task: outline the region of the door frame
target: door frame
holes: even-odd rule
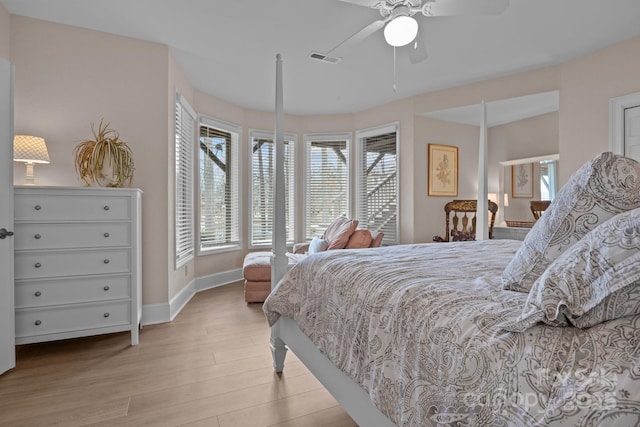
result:
[[[14,71],[13,65],[5,59],[0,57],[0,175],[0,198],[2,202],[0,209],[0,227],[12,231],[14,226],[13,199],[13,78]],[[0,240],[0,374],[5,372],[15,367],[15,320],[14,297],[14,247],[13,238],[10,236]]]
[[[609,124],[610,138],[609,142],[610,150],[616,154],[624,155],[625,149],[625,109],[640,106],[640,92],[634,93],[610,99],[609,118]]]

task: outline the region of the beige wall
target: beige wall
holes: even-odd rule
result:
[[[610,149],[609,140],[609,99],[640,91],[640,38],[635,38],[566,63],[562,65],[559,127],[560,143],[560,153],[563,165],[560,172],[560,183],[564,183],[576,169],[599,153]]]
[[[176,272],[173,266],[173,195],[174,125],[173,110],[176,91],[182,93],[198,113],[238,125],[242,128],[242,163],[248,165],[248,135],[250,129],[273,129],[274,113],[245,109],[199,92],[193,88],[166,46],[15,16],[7,17],[6,11],[0,9],[0,25],[10,21],[9,49],[6,42],[4,24],[0,29],[0,55],[10,55],[16,66],[16,131],[45,136],[50,151],[51,165],[36,165],[36,177],[44,185],[80,185],[74,171],[72,151],[80,140],[91,136],[90,124],[106,118],[131,145],[136,161],[136,173],[133,185],[143,189],[143,304],[166,303],[195,278],[240,268],[246,247],[239,251],[199,257]],[[608,100],[613,97],[640,90],[640,81],[638,77],[640,42],[639,38],[565,64],[421,95],[352,114],[303,117],[285,115],[285,131],[297,133],[300,143],[305,133],[350,132],[396,122],[400,122],[400,191],[401,239],[403,243],[430,241],[444,229],[443,198],[427,196],[427,145],[433,143],[458,146],[460,167],[459,198],[475,198],[479,130],[477,126],[458,125],[416,116],[418,113],[560,89],[561,108],[559,112],[490,129],[489,172],[489,192],[497,191],[498,161],[561,152],[561,184],[585,161],[608,148]],[[242,176],[243,204],[248,193],[249,171]],[[13,174],[17,183],[24,179],[24,166],[16,165]],[[247,209],[242,209],[243,237],[247,236]],[[614,64],[625,64],[624,71]]]
[[[0,57],[10,60],[10,24],[11,20],[10,15],[2,3],[0,3]]]
[[[163,267],[168,261],[167,252],[169,229],[167,211],[167,146],[169,139],[167,126],[168,48],[162,45],[16,16],[11,16],[11,58],[15,66],[15,132],[42,136],[46,140],[51,162],[47,165],[35,165],[37,183],[44,185],[82,186],[75,174],[73,158],[73,150],[80,140],[91,137],[91,123],[98,124],[103,117],[129,143],[134,155],[136,169],[132,186],[143,189],[143,300],[145,304],[167,302],[168,277]],[[14,170],[14,180],[17,185],[24,181],[24,165],[16,164]]]

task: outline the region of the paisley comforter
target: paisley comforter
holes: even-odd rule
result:
[[[309,256],[292,268],[265,302],[263,308],[271,326],[282,315],[294,319],[300,328],[333,363],[364,388],[376,406],[398,426],[499,426],[552,425],[556,426],[640,425],[640,316],[630,316],[598,324],[588,329],[536,325],[524,332],[508,332],[508,327],[522,312],[528,294],[502,289],[501,274],[521,243],[504,239],[491,241],[405,245],[384,248],[330,251]]]

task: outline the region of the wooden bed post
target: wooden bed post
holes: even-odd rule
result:
[[[487,171],[487,119],[486,104],[484,100],[481,103],[481,120],[480,127],[479,148],[478,181],[476,221],[476,240],[484,240],[488,239],[488,195],[487,188],[488,184]]]
[[[275,110],[276,114],[275,127],[275,176],[272,233],[271,278],[271,287],[274,288],[287,271],[288,262],[286,254],[286,221],[284,161],[283,108],[282,65],[281,54],[276,54],[276,95]],[[275,372],[282,372],[287,349],[279,334],[279,328],[271,328],[271,349],[273,357]]]

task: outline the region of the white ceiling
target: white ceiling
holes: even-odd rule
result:
[[[162,43],[169,46],[196,89],[243,107],[262,110],[274,110],[275,54],[282,53],[284,76],[284,110],[288,114],[310,115],[354,112],[409,96],[558,63],[640,35],[640,0],[510,0],[510,7],[500,16],[478,17],[425,17],[417,15],[421,32],[429,57],[418,65],[411,64],[402,48],[397,51],[396,92],[394,88],[393,49],[384,42],[381,30],[356,45],[338,52],[342,60],[336,65],[308,59],[310,51],[325,52],[381,16],[376,10],[334,0],[0,0],[10,13]]]

